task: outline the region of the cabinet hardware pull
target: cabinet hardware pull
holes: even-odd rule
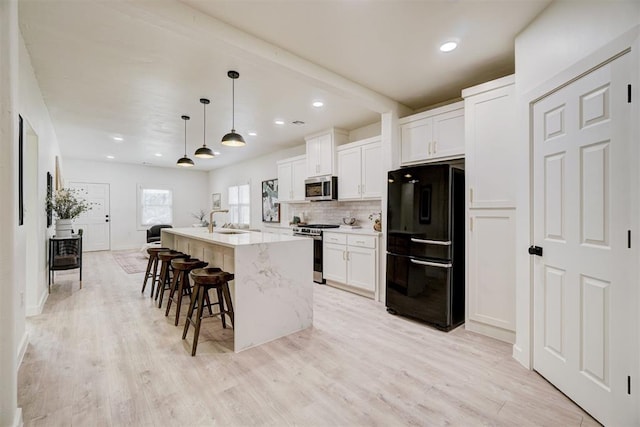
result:
[[[431,142],[429,142],[428,145],[428,154],[431,155]]]
[[[473,231],[473,218],[470,218],[470,231]]]
[[[346,260],[346,251],[343,251],[343,260]]]
[[[451,241],[447,241],[427,240],[419,239],[415,238],[411,238],[411,242],[417,243],[428,244],[444,246],[449,246],[453,243]]]
[[[412,259],[411,258],[411,263],[427,266],[443,268],[451,268],[453,264],[449,263],[445,263],[447,264],[433,262],[423,261]]]
[[[437,141],[434,141],[433,144],[433,153],[436,154],[437,152]]]
[[[473,188],[470,188],[469,191],[469,199],[470,203],[473,203]]]
[[[361,185],[358,185],[357,194],[361,194]]]

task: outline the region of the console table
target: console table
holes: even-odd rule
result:
[[[65,237],[59,238],[54,236],[49,239],[49,270],[48,285],[50,293],[51,282],[54,282],[54,272],[58,270],[62,270],[79,269],[80,289],[82,289],[82,235],[73,235],[70,237]]]

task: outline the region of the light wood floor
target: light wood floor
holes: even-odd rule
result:
[[[447,334],[412,321],[387,314],[380,303],[325,286],[314,286],[314,326],[300,333],[236,354],[230,351],[231,332],[221,330],[219,319],[211,319],[203,326],[197,357],[190,357],[191,332],[186,341],[181,340],[182,324],[173,327],[173,321],[152,305],[148,295],[140,295],[143,274],[127,274],[114,262],[110,251],[86,254],[83,287],[80,291],[77,272],[59,273],[42,315],[27,319],[31,342],[19,372],[19,402],[26,426],[92,426],[319,425],[372,426],[431,425],[566,426],[598,425],[595,421],[538,375],[523,368],[511,358],[511,346],[458,328]]]

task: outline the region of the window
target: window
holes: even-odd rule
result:
[[[139,185],[138,190],[138,228],[145,229],[156,224],[165,224],[172,225],[173,221],[172,196],[172,191],[168,189],[148,188]]]
[[[229,187],[228,193],[229,219],[231,223],[248,226],[250,223],[250,188],[249,184]]]

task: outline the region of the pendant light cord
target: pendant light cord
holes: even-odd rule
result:
[[[203,135],[203,147],[206,147],[206,103],[203,103],[204,115],[203,120],[204,118]]]
[[[232,132],[235,132],[235,79],[232,79]]]
[[[183,118],[185,126],[184,133],[184,157],[186,157],[186,141],[187,133],[186,124],[187,120]]]

